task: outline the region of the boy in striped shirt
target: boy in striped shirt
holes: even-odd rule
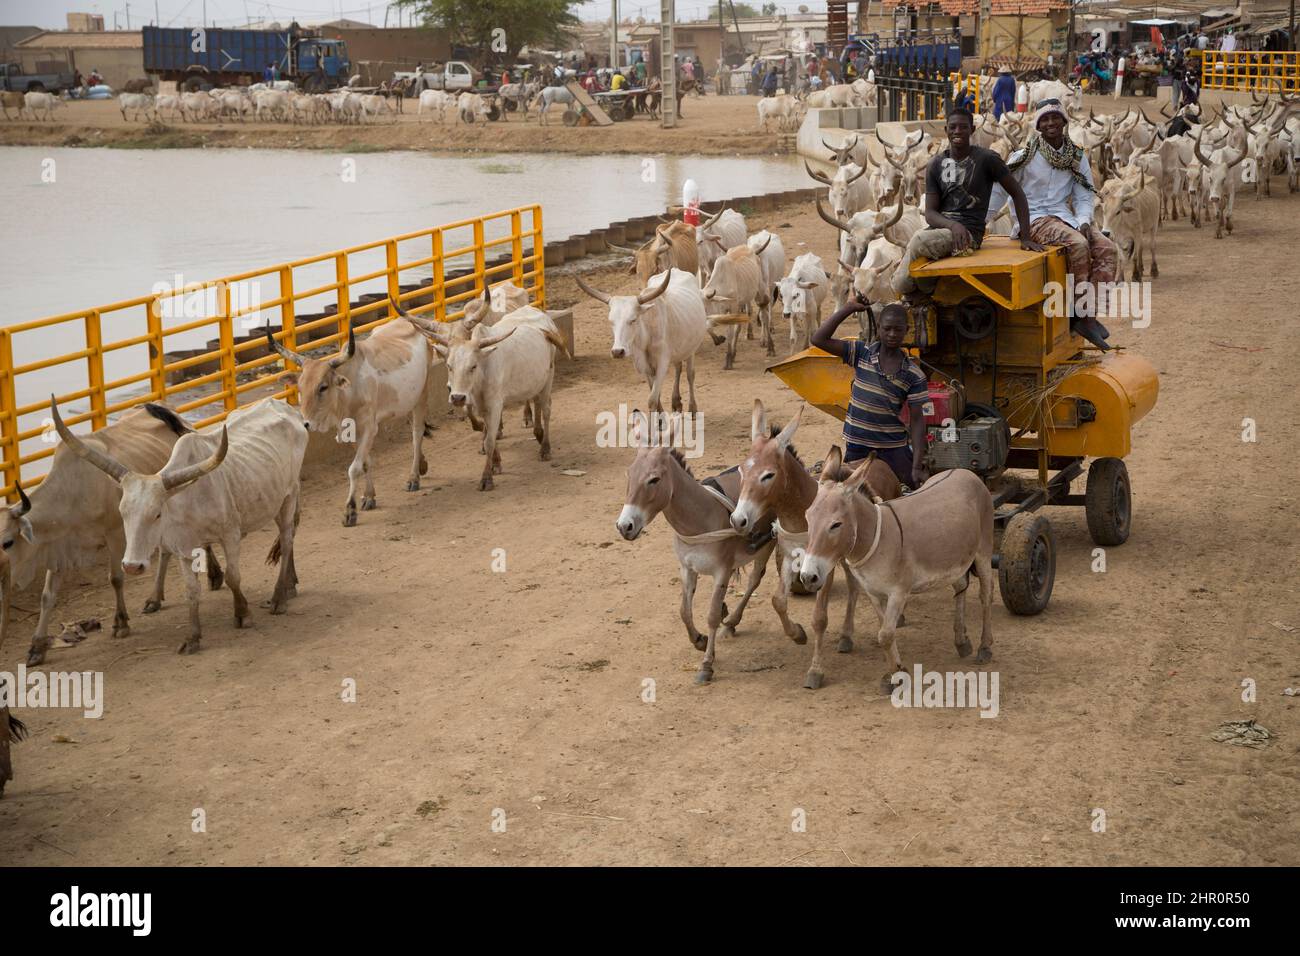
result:
[[[927,449],[925,420],[920,406],[930,398],[926,374],[902,348],[908,327],[907,311],[896,302],[883,308],[878,323],[879,341],[869,344],[858,339],[834,339],[834,332],[849,315],[869,309],[869,303],[855,292],[846,305],[830,316],[812,336],[812,345],[837,356],[855,370],[844,430],[846,466],[867,457],[872,451],[892,468],[901,482],[915,490],[929,477],[924,461]],[[904,425],[899,416],[904,403],[911,405],[908,425]]]

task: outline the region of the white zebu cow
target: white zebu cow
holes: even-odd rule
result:
[[[533,408],[533,433],[539,444],[539,458],[545,462],[551,458],[549,431],[555,356],[566,349],[565,341],[548,315],[530,305],[505,315],[492,327],[476,326],[468,336],[449,337],[434,329],[431,322],[403,313],[428,339],[447,365],[449,401],[453,407],[477,409],[482,416],[485,463],[478,490],[494,490],[493,475],[502,473],[501,458],[496,443],[505,407],[520,405]]]
[[[891,288],[891,280],[902,259],[904,247],[893,243],[883,235],[869,242],[863,261],[852,270],[852,284],[855,291],[873,303],[885,303],[897,301],[899,295]]]
[[[124,120],[129,121],[128,113],[132,112],[143,122],[152,113],[156,114],[155,98],[150,94],[136,93],[124,93],[119,96],[119,108]]]
[[[747,238],[747,244],[757,257],[768,297],[768,303],[760,308],[760,320],[764,328],[768,355],[775,354],[772,328],[771,305],[774,298],[777,284],[784,274],[786,267],[786,255],[783,244],[777,235],[767,230],[762,230]]]
[[[193,122],[208,119],[214,111],[216,106],[215,102],[209,93],[202,91],[188,92],[181,94],[180,107],[183,120]]]
[[[292,101],[289,93],[278,89],[260,91],[252,96],[255,107],[255,116],[260,121],[268,118],[283,121],[290,119]]]
[[[530,106],[530,111],[533,107],[538,109],[539,119],[542,125],[547,125],[546,116],[551,107],[556,104],[566,107],[571,106],[574,102],[573,94],[566,87],[545,87],[540,90]]]
[[[220,430],[185,434],[178,439],[165,466],[156,474],[137,474],[102,449],[83,443],[68,431],[52,405],[56,430],[73,451],[121,484],[120,512],[127,541],[121,567],[128,575],[145,573],[155,552],[176,556],[186,583],[190,612],[190,636],[178,649],[180,653],[192,654],[200,650],[199,582],[193,561],[200,551],[219,541],[226,560],[225,582],[232,592],[236,627],[243,627],[250,611],[241,587],[240,545],[243,538],[274,520],[280,532],[267,561],[281,564],[270,608],[272,614],[284,614],[289,599],[297,594],[293,547],[299,508],[300,473],[308,437],[297,409],[272,397],[231,412]]]
[[[293,80],[279,80],[271,83],[271,89],[275,91],[290,93],[297,91],[297,87]]]
[[[417,111],[417,115],[423,115],[426,111],[436,117],[439,123],[446,123],[446,110],[455,104],[456,99],[453,95],[440,90],[430,90],[426,89],[420,93]]]
[[[773,97],[764,97],[757,102],[758,128],[763,131],[771,131],[771,127],[774,122],[779,131],[791,131],[798,126],[800,120],[801,105],[793,95],[784,94]]]
[[[366,488],[359,510],[373,510],[376,506],[371,453],[381,423],[392,418],[410,416],[413,459],[405,490],[419,491],[421,475],[427,472],[427,462],[422,452],[422,442],[427,433],[428,387],[432,356],[424,336],[408,323],[387,322],[358,344],[351,328],[345,350],[331,359],[313,359],[288,349],[274,337],[268,326],[265,331],[269,346],[283,358],[302,367],[296,382],[306,427],[313,432],[337,432],[340,441],[355,441],[355,455],[348,469],[349,485],[342,525],[352,528],[357,522],[357,483],[364,475]]]
[[[1244,145],[1236,149],[1227,145],[1214,149],[1209,156],[1204,153],[1199,135],[1194,144],[1195,154],[1202,167],[1202,201],[1206,216],[1216,219],[1216,239],[1222,238],[1225,231],[1231,236],[1233,228],[1232,218],[1236,188],[1239,176],[1235,168],[1247,157],[1247,150]]]
[[[459,120],[467,124],[472,124],[476,118],[487,119],[489,114],[489,108],[485,99],[478,94],[469,92],[462,92],[457,99],[457,112]]]
[[[392,109],[386,97],[372,94],[358,95],[360,107],[363,119],[372,116],[376,118],[386,113],[392,116],[392,122],[397,122],[396,114]]]
[[[161,120],[170,118],[173,122],[177,116],[181,114],[180,97],[175,94],[158,94],[155,99],[155,113]]]
[[[1103,187],[1100,222],[1104,234],[1114,241],[1118,254],[1117,278],[1123,282],[1131,268],[1131,280],[1139,282],[1143,279],[1143,252],[1149,250],[1151,262],[1151,277],[1159,277],[1155,243],[1160,220],[1160,201],[1159,182],[1138,168],[1136,174],[1127,174],[1109,182]]]
[[[653,411],[662,412],[661,391],[670,367],[676,370],[671,410],[682,410],[680,387],[683,365],[687,373],[689,397],[687,411],[694,413],[698,411],[694,387],[694,357],[709,330],[698,278],[684,270],[673,269],[653,276],[645,289],[637,295],[612,296],[589,285],[578,275],[575,279],[584,292],[608,305],[613,332],[612,355],[616,360],[630,355],[637,371],[645,377],[650,387],[649,404]]]
[[[1056,80],[1041,80],[1030,83],[1028,87],[1028,103],[1032,111],[1036,104],[1048,99],[1057,99],[1066,110],[1078,110],[1082,108],[1082,93],[1081,89],[1071,87],[1066,84]]]
[[[810,176],[829,187],[828,198],[829,203],[836,216],[845,219],[873,204],[873,195],[869,184],[864,178],[870,170],[869,166],[847,163],[838,167],[833,177],[812,169],[805,160],[805,167]]]
[[[852,270],[848,264],[854,269],[863,261],[871,242],[878,238],[885,237],[895,244],[905,248],[915,233],[927,227],[923,213],[919,207],[899,203],[890,210],[867,210],[857,213],[846,221],[838,219],[825,211],[819,199],[816,207],[823,220],[840,230],[841,245],[838,258],[839,266],[831,287],[833,308],[838,309],[847,301],[848,291],[852,283]]]
[[[24,94],[24,103],[26,110],[32,114],[33,119],[38,119],[38,112],[44,112],[44,119],[51,120],[55,108],[63,105],[62,101],[59,96],[46,92],[32,91]]]
[[[32,666],[42,663],[50,643],[48,628],[57,601],[61,575],[89,568],[106,557],[117,603],[112,635],[121,638],[131,633],[123,589],[122,560],[126,541],[118,505],[122,494],[118,486],[81,459],[64,443],[55,449],[50,470],[28,499],[19,488],[20,504],[0,510],[0,543],[8,560],[12,586],[23,587],[38,574],[44,574],[39,616],[26,661]],[[81,440],[140,472],[153,474],[164,466],[178,437],[192,431],[176,413],[162,405],[150,403],[124,413],[121,418]],[[165,561],[158,568],[153,593],[144,606],[145,613],[156,611],[162,603],[166,569]],[[222,570],[215,558],[208,553],[208,578],[214,590],[222,585]]]
[[[758,254],[745,243],[729,249],[715,260],[708,281],[702,290],[706,306],[713,314],[744,313],[750,316],[751,321],[745,324],[750,326],[757,312],[768,354],[774,354],[770,323],[763,324],[762,317],[770,308],[771,286],[765,282]],[[727,324],[726,329],[726,352],[724,371],[733,368],[741,324]]]
[[[711,272],[714,261],[728,249],[744,244],[748,235],[746,222],[744,216],[735,210],[728,207],[721,210],[716,214],[696,227],[696,243],[700,270],[699,274],[701,283],[707,281],[707,277]]]
[[[812,253],[804,253],[795,259],[787,275],[776,283],[777,294],[781,301],[783,315],[789,323],[791,352],[808,348],[811,333],[820,323],[822,305],[829,292],[829,276],[823,267],[821,258]]]

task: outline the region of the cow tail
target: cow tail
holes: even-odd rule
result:
[[[281,550],[279,537],[278,534],[266,558],[266,565],[277,565],[281,557]]]
[[[568,344],[565,338],[556,332],[549,329],[542,329],[543,333],[547,340],[560,351],[571,358],[575,357]]]
[[[25,724],[11,714],[6,713],[8,724],[7,732],[9,740],[15,743],[20,742],[28,737],[29,731]]]

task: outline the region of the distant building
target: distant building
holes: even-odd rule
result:
[[[15,48],[17,43],[41,32],[41,29],[35,26],[0,26],[0,62],[22,62]]]
[[[105,32],[104,16],[98,14],[78,13],[68,12],[66,16],[67,30],[74,32]]]

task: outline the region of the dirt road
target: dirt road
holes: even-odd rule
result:
[[[203,595],[203,652],[176,657],[187,624],[178,581],[158,616],[134,615],[135,633],[119,642],[101,635],[51,652],[47,668],[105,671],[108,703],[101,721],[60,710],[25,710],[33,738],[14,749],[18,776],[0,806],[6,862],[25,864],[1049,864],[1300,864],[1297,794],[1300,701],[1282,692],[1300,684],[1296,461],[1300,281],[1294,268],[1300,198],[1239,199],[1236,234],[1222,242],[1182,221],[1163,228],[1151,327],[1113,327],[1115,341],[1145,354],[1161,372],[1160,403],[1134,431],[1134,533],[1097,574],[1082,509],[1048,509],[1061,545],[1055,593],[1044,615],[1015,619],[994,599],[994,668],[1000,673],[1001,711],[994,720],[970,710],[897,710],[875,690],[882,666],[869,607],[859,611],[857,650],[829,658],[824,689],[801,689],[809,651],[785,640],[770,606],[769,574],[736,636],[720,647],[715,684],[693,684],[698,661],[678,619],[677,567],[662,517],[634,544],[614,532],[630,451],[595,447],[596,415],[646,398],[629,364],[611,360],[604,311],[559,274],[547,277],[553,307],[576,301],[580,359],[561,367],[549,464],[510,413],[497,491],[478,493],[478,436],[449,419],[436,431],[424,491],[403,493],[407,450],[398,443],[382,449],[377,478],[380,508],[342,529],[343,467],[308,475],[298,545],[300,596],[284,618],[255,610],[251,629],[231,628],[228,592]],[[744,341],[734,372],[721,372],[721,352],[703,353],[697,380],[707,426],[700,475],[736,462],[748,447],[750,401],[760,396],[783,423],[799,400],[764,371],[761,350]],[[906,663],[951,670],[950,600],[935,592],[910,604],[900,646]],[[809,248],[828,258],[835,237],[812,211],[785,211],[751,222],[777,229],[791,257]],[[1253,716],[1279,736],[1260,752],[1210,741],[1220,722]],[[59,620],[111,614],[111,594],[98,574],[71,591]],[[812,462],[838,437],[838,423],[812,412],[795,443]],[[254,601],[269,596],[273,573],[248,559],[244,579]],[[24,653],[30,617],[0,658],[13,671]],[[628,292],[631,281],[606,271],[591,281]],[[243,551],[260,556],[272,538],[262,530]],[[810,599],[792,601],[794,619],[808,623]],[[1242,442],[1244,418],[1254,419],[1258,441]],[[356,680],[356,703],[340,700],[345,680]],[[1257,701],[1242,702],[1245,678],[1257,686]],[[196,809],[204,811],[207,832],[192,832]],[[138,609],[146,591],[136,583],[128,599]],[[647,677],[655,682],[654,703],[641,699]]]

